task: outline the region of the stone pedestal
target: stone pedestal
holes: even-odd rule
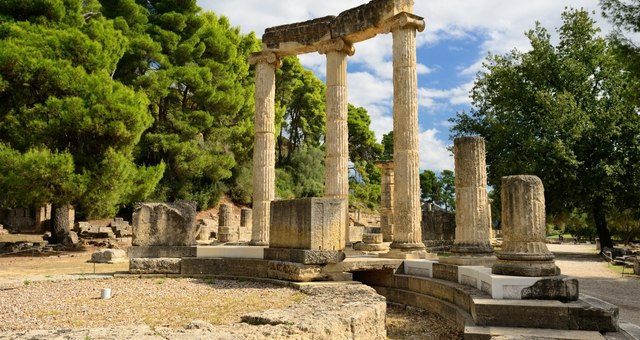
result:
[[[349,193],[348,170],[348,123],[347,66],[347,57],[354,54],[353,46],[341,39],[337,39],[324,43],[319,52],[325,54],[327,59],[326,70],[326,131],[325,154],[325,198],[342,199],[348,201]],[[343,222],[340,226],[341,232],[344,236],[345,244],[349,242],[348,225],[348,207],[345,206]]]
[[[492,268],[492,273],[496,274],[516,276],[550,276],[559,275],[560,271],[554,262],[554,257],[545,244],[545,208],[544,189],[541,180],[535,176],[508,176],[502,178],[501,198],[502,202],[502,226],[503,238],[502,251],[496,254],[498,259]]]
[[[133,246],[190,246],[196,243],[196,236],[198,228],[195,221],[196,213],[196,209],[195,204],[184,202],[178,202],[174,203],[144,203],[139,205],[134,211],[132,220]]]
[[[253,212],[251,245],[268,245],[269,238],[270,202],[275,199],[275,71],[280,65],[280,59],[273,53],[269,52],[253,53],[248,61],[256,66],[255,115],[255,132],[253,162]]]
[[[219,208],[218,217],[218,232],[217,237],[219,242],[231,242],[236,241],[236,237],[234,235],[231,225],[231,207],[225,204],[221,204]]]
[[[343,260],[344,235],[340,227],[343,220],[343,214],[346,201],[339,199],[315,198],[280,201],[275,201],[271,203],[270,243],[264,254],[265,259],[279,261],[309,264],[322,264],[339,262]]]
[[[420,18],[403,12],[391,20],[387,25],[393,36],[393,48],[394,116],[394,172],[395,176],[393,202],[394,234],[390,252],[384,256],[400,258],[421,258],[426,257],[426,251],[421,234],[421,216],[419,172],[417,78],[416,65],[416,30],[424,30],[424,21]]]
[[[380,222],[381,232],[383,235],[383,242],[393,242],[393,202],[394,180],[394,166],[393,161],[380,161],[375,163],[382,170],[381,185],[381,193],[380,216],[381,220]]]
[[[456,220],[455,239],[451,257],[440,259],[444,263],[463,265],[491,265],[495,260],[490,243],[490,208],[486,189],[487,183],[486,177],[485,146],[484,139],[480,137],[462,137],[454,139],[455,173],[456,208]]]

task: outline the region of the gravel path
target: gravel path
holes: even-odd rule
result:
[[[627,322],[640,325],[640,277],[634,275],[624,276],[609,269],[603,257],[596,252],[595,245],[581,245],[567,244],[557,245],[549,244],[549,248],[556,256],[556,264],[560,267],[562,274],[577,277],[579,281],[580,293],[590,295],[618,306],[620,313],[620,321]]]

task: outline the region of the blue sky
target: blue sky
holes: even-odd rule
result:
[[[452,155],[445,149],[451,144],[448,119],[454,116],[456,112],[470,109],[469,92],[473,85],[473,80],[488,52],[502,55],[515,48],[525,52],[530,48],[524,32],[534,27],[537,20],[552,33],[552,38],[557,39],[555,29],[562,24],[561,13],[565,7],[582,8],[595,12],[592,16],[606,35],[611,29],[610,24],[601,17],[597,0],[449,0],[445,1],[429,0],[415,0],[415,14],[425,18],[426,30],[418,35],[418,67],[420,142],[420,167],[438,172],[444,169],[454,169]],[[348,59],[348,78],[349,100],[352,104],[366,108],[372,119],[371,127],[379,139],[392,128],[392,52],[390,35],[381,35],[356,45],[356,54]],[[253,31],[260,38],[267,27],[307,20],[328,15],[337,15],[342,11],[367,2],[367,0],[237,0],[232,1],[198,0],[199,5],[203,8],[228,17],[234,26],[239,26],[244,34]],[[315,53],[299,56],[302,64],[316,73],[319,78],[325,79],[325,56]]]

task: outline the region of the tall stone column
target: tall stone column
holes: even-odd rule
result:
[[[275,199],[275,71],[280,65],[280,59],[274,53],[266,52],[261,52],[250,55],[249,62],[256,65],[255,114],[255,132],[253,162],[253,209],[251,245],[268,246],[269,238],[270,203]]]
[[[381,220],[380,224],[384,242],[393,242],[393,207],[394,175],[394,166],[393,161],[380,161],[375,164],[382,170],[381,187],[381,199],[380,210]]]
[[[480,265],[491,264],[495,259],[492,255],[493,251],[490,244],[490,214],[486,187],[487,183],[484,138],[477,137],[462,137],[454,139],[455,175],[456,211],[455,218],[456,222],[455,239],[452,249],[452,256],[440,261],[460,265]]]
[[[319,53],[326,54],[327,61],[326,71],[326,131],[325,154],[325,198],[338,198],[344,200],[344,216],[343,223],[340,227],[341,233],[344,237],[342,244],[349,244],[348,202],[349,194],[348,171],[348,123],[347,64],[347,57],[354,54],[353,46],[340,38],[326,43],[319,49]]]
[[[390,251],[387,256],[402,258],[422,258],[426,256],[426,252],[421,233],[421,215],[419,173],[418,118],[416,54],[416,31],[424,30],[424,21],[420,17],[407,13],[401,13],[388,21],[385,28],[393,33],[393,65],[394,99],[393,113],[394,117],[394,167],[395,179],[393,203],[394,221],[394,237]]]
[[[491,269],[493,274],[534,277],[539,276],[552,276],[560,274],[560,270],[554,263],[554,256],[548,249],[545,242],[546,229],[544,188],[541,180],[535,176],[508,176],[502,178],[501,189],[502,211],[502,222],[503,238],[502,251],[496,254],[498,259]]]

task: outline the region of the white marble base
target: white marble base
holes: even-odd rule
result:
[[[267,246],[198,246],[197,248],[196,257],[201,258],[243,258],[264,259],[264,250]]]
[[[432,278],[433,276],[433,272],[432,268],[434,263],[438,263],[438,261],[428,260],[423,260],[414,259],[408,260],[403,261],[404,269],[404,274],[409,275],[425,277]]]

